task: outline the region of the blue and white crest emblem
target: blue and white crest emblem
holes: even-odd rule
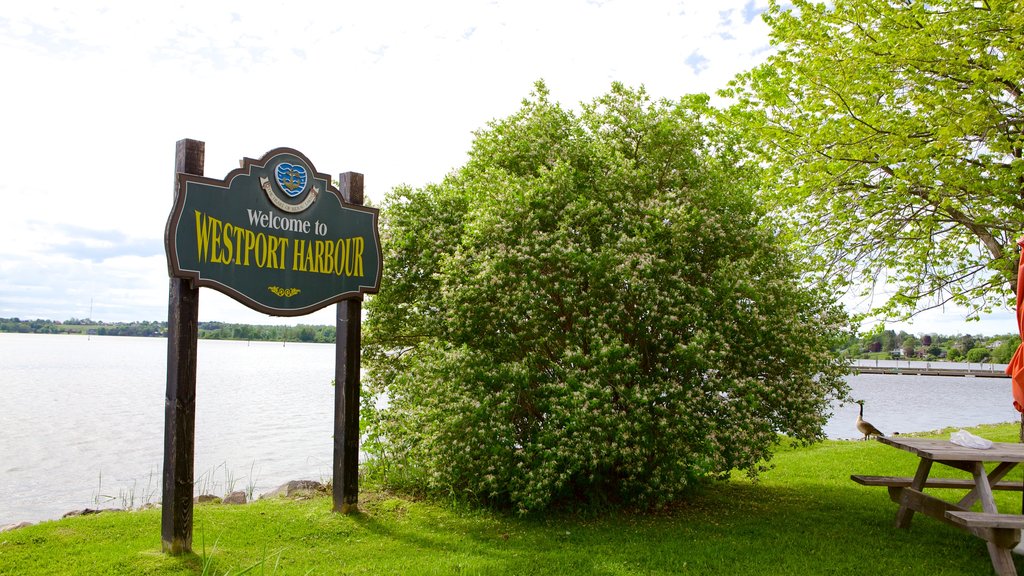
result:
[[[286,195],[293,198],[301,194],[305,187],[307,182],[307,174],[306,170],[303,166],[289,163],[280,163],[275,170],[275,176],[277,184]]]

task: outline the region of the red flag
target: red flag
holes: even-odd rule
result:
[[[1020,258],[1016,295],[1016,311],[1018,330],[1022,341],[1006,369],[1006,373],[1012,377],[1012,392],[1014,400],[1014,407],[1020,412],[1024,412],[1024,258]],[[1024,235],[1017,242],[1018,246],[1024,248]]]

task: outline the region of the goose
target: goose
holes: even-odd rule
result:
[[[863,419],[864,400],[858,400],[856,401],[860,406],[860,412],[856,421],[856,427],[864,436],[865,440],[872,436],[884,436],[883,433],[870,423]]]

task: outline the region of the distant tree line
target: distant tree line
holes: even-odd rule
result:
[[[918,359],[932,361],[983,362],[1008,363],[1021,339],[1016,333],[994,336],[966,335],[910,334],[904,331],[885,330],[877,333],[850,337],[839,352],[850,358],[905,359]],[[0,318],[0,332],[51,334],[86,334],[110,336],[167,337],[167,323],[162,321],[107,322],[72,318],[65,321],[41,320],[22,320],[18,318]],[[308,342],[313,343],[335,343],[336,328],[332,325],[307,325],[287,326],[242,324],[210,321],[199,323],[199,339]]]
[[[166,322],[142,321],[109,323],[87,319],[72,318],[65,321],[58,321],[38,319],[32,320],[24,320],[15,318],[0,318],[0,332],[30,333],[43,334],[84,334],[117,336],[158,337],[166,336],[167,328]]]
[[[238,324],[220,322],[199,322],[199,337],[203,339],[232,340],[281,341],[292,341],[314,343],[335,343],[336,327],[324,325],[308,325],[286,326]]]
[[[24,320],[16,318],[0,318],[0,332],[47,334],[83,334],[108,336],[167,337],[167,322],[159,321],[108,322],[72,318],[65,321],[41,320]],[[334,326],[316,325],[280,326],[240,324],[213,321],[199,323],[199,339],[232,340],[282,341],[321,343],[334,343],[336,330]]]
[[[877,333],[851,337],[842,353],[851,358],[900,359],[916,359],[932,361],[979,362],[1008,363],[1021,341],[1018,334],[1009,334],[993,336],[967,335],[910,334],[904,331],[885,330]]]

